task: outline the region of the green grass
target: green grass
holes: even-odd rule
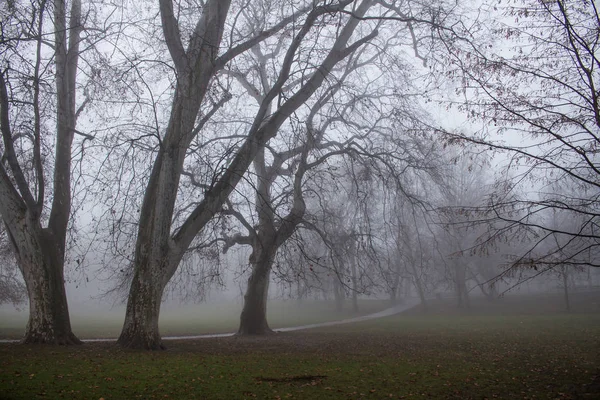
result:
[[[433,312],[428,316],[414,314],[402,315],[348,325],[260,337],[242,338],[238,337],[166,342],[169,350],[162,352],[139,352],[122,350],[111,344],[99,343],[73,347],[59,347],[0,345],[0,398],[13,399],[135,399],[239,399],[248,398],[271,399],[354,399],[358,398],[505,399],[600,399],[600,315],[596,313],[565,314],[555,313],[508,315],[502,312],[486,316],[481,313],[446,316]]]
[[[167,336],[235,332],[239,326],[239,319],[242,306],[240,303],[223,303],[218,305],[212,304],[195,304],[180,306],[164,306],[161,312],[159,325],[161,334]],[[335,311],[335,305],[331,302],[308,300],[299,303],[294,300],[278,300],[270,301],[268,307],[268,320],[271,327],[276,328],[309,324],[343,319],[368,314],[379,311],[389,306],[389,302],[382,300],[370,300],[364,299],[359,301],[359,313],[353,313],[349,304],[340,312]],[[71,312],[71,321],[73,330],[77,336],[83,339],[90,338],[116,338],[120,332],[124,318],[124,309],[116,309],[90,313],[75,310]],[[18,339],[22,337],[27,321],[27,308],[21,312],[8,312],[0,310],[0,339]]]

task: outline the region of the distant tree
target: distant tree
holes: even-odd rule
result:
[[[394,285],[390,287],[392,303],[394,302],[399,285],[402,279],[408,279],[415,289],[423,307],[427,309],[427,298],[431,288],[432,279],[435,256],[433,238],[427,213],[432,212],[433,204],[425,204],[409,200],[398,194],[390,207],[389,226],[392,230],[391,244],[394,258],[392,265],[391,278],[385,281]]]
[[[346,163],[376,163],[373,158],[389,163],[406,149],[393,151],[373,144],[385,140],[392,141],[398,139],[387,135],[386,124],[391,122],[379,112],[357,114],[355,110],[366,109],[385,98],[381,88],[386,83],[381,79],[379,85],[373,80],[363,89],[356,81],[360,74],[373,69],[372,61],[383,56],[379,50],[360,48],[337,70],[331,71],[333,86],[323,85],[313,103],[307,105],[304,117],[301,111],[297,112],[297,118],[302,121],[280,129],[277,140],[272,139],[267,146],[254,160],[252,173],[256,176],[254,211],[249,210],[245,213],[229,208],[222,213],[235,215],[248,233],[244,235],[237,234],[226,239],[226,246],[234,244],[245,244],[253,247],[249,262],[252,267],[238,334],[261,334],[269,331],[266,315],[266,302],[270,275],[278,250],[306,221],[307,206],[304,195],[319,196],[307,181],[318,179],[318,175],[329,175],[338,158],[343,157]],[[350,258],[353,304],[357,305],[357,258]],[[370,186],[362,181],[356,183],[355,188],[360,186],[361,195],[369,191]],[[261,92],[268,93],[269,87],[251,89],[261,102]],[[344,226],[355,218],[350,215],[344,215]],[[252,84],[244,79],[243,87],[252,88]],[[254,222],[243,215],[253,215]],[[264,253],[269,254],[266,259],[259,256]],[[347,239],[351,237],[347,232],[342,234]],[[397,136],[406,134],[398,129]],[[347,251],[354,247],[344,245]],[[244,75],[238,72],[238,79]],[[261,70],[260,64],[254,69]]]
[[[348,159],[336,166],[336,174],[330,173],[325,185],[319,186],[317,205],[312,208],[310,215],[311,227],[318,232],[327,248],[322,263],[329,268],[333,284],[332,290],[339,310],[345,297],[350,297],[353,311],[358,311],[358,296],[383,290],[389,292],[393,290],[392,299],[398,289],[400,278],[406,277],[404,261],[404,254],[400,255],[396,247],[397,242],[388,238],[387,229],[390,225],[395,226],[389,220],[397,215],[389,210],[385,193],[389,193],[388,187],[403,188],[395,193],[407,202],[419,202],[411,191],[410,182],[421,174],[427,176],[426,170],[430,167],[429,160],[429,153],[414,143],[423,140],[421,136],[413,137],[407,132],[402,132],[396,139],[397,148],[391,152],[396,156],[387,162],[375,161],[367,156],[364,160]],[[399,232],[394,228],[394,236]]]
[[[479,261],[477,248],[483,235],[490,229],[487,219],[481,219],[471,211],[487,204],[489,194],[492,190],[490,182],[489,163],[484,155],[478,155],[460,154],[459,149],[448,147],[446,159],[448,164],[443,182],[440,188],[440,196],[438,212],[438,228],[436,238],[442,264],[446,266],[449,279],[453,284],[459,307],[469,307],[469,290],[467,283],[476,273],[476,265]]]
[[[532,268],[539,270],[540,275],[545,275],[549,274],[558,277],[560,284],[562,288],[566,311],[571,311],[570,296],[570,289],[573,285],[573,279],[577,274],[583,272],[583,267],[576,262],[580,260],[586,261],[590,255],[586,253],[591,250],[587,245],[586,241],[579,240],[575,240],[569,235],[561,233],[566,230],[571,231],[580,226],[582,222],[579,214],[574,214],[566,210],[549,209],[545,212],[543,224],[548,227],[553,228],[554,232],[548,236],[545,231],[540,230],[544,235],[541,240],[537,241],[535,251],[529,253],[534,261],[541,258],[545,262]],[[560,264],[560,260],[570,260],[571,263]],[[535,256],[540,253],[540,257]]]
[[[330,193],[330,199],[322,211],[321,228],[330,248],[329,257],[337,277],[336,288],[336,297],[341,298],[344,290],[351,301],[351,305],[354,312],[358,312],[358,296],[366,291],[369,284],[368,271],[361,267],[366,260],[373,261],[375,255],[372,238],[371,212],[377,205],[373,198],[369,198],[368,194],[374,195],[371,177],[367,169],[349,162],[341,170],[345,177],[340,179],[339,183],[333,186],[337,189],[335,193]]]

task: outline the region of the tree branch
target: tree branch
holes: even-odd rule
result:
[[[176,69],[179,75],[183,75],[188,66],[188,62],[186,52],[181,41],[181,36],[177,19],[174,14],[172,0],[159,0],[161,19],[165,40]],[[219,0],[211,0],[215,2]]]
[[[11,170],[18,189],[25,203],[33,213],[37,208],[37,204],[34,199],[26,180],[24,174],[18,161],[14,147],[10,123],[9,110],[9,100],[7,88],[5,80],[5,73],[0,72],[0,128],[4,143],[5,152],[4,156],[7,160]],[[7,185],[10,180],[6,181]]]

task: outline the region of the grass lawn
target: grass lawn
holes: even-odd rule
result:
[[[489,316],[481,312],[450,314],[436,313],[434,304],[429,315],[411,313],[348,325],[250,338],[237,337],[167,342],[168,350],[163,352],[139,352],[122,350],[110,343],[97,343],[71,347],[0,345],[0,399],[166,399],[239,399],[248,398],[271,399],[291,398],[304,399],[407,398],[502,399],[600,399],[600,314],[595,312],[563,313],[510,313],[496,311]]]

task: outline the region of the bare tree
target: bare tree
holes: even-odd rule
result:
[[[357,17],[338,14],[354,2],[349,1],[321,4],[308,3],[303,9],[273,7],[271,11],[281,22],[257,32],[229,26],[243,20],[240,13],[230,14],[230,1],[207,1],[185,48],[173,3],[169,0],[160,0],[160,9],[163,32],[177,76],[168,124],[160,138],[160,142],[140,211],[140,221],[133,262],[133,273],[124,326],[118,341],[122,346],[155,349],[162,348],[158,327],[159,308],[164,288],[177,269],[182,258],[195,238],[219,211],[250,165],[269,139],[275,136],[281,126],[322,84],[336,64],[377,35],[376,31],[368,33],[355,41],[351,40],[360,21]],[[211,114],[206,114],[207,118],[199,117],[199,111],[211,84],[217,84],[216,74],[236,57],[280,31],[293,22],[292,31],[286,31],[288,37],[281,37],[287,47],[277,69],[277,80],[258,108],[253,111],[254,119],[241,139],[241,143],[228,154],[224,168],[207,186],[200,202],[192,206],[177,226],[172,225],[184,162],[192,141],[197,138]],[[339,18],[340,28],[328,43],[330,47],[319,55],[317,62],[304,66],[302,76],[289,87],[292,67],[297,61],[297,52],[306,46],[305,39],[315,40],[309,33],[331,18]],[[371,1],[354,4],[353,13],[360,17],[369,8]],[[221,52],[223,37],[226,37],[225,50]],[[231,34],[224,36],[224,30],[231,27]]]
[[[318,149],[324,151],[323,133],[327,128],[323,126],[315,127],[313,119],[316,114],[326,103],[325,99],[330,98],[332,94],[327,94],[313,106],[304,130],[305,136],[297,135],[298,140],[305,142],[285,151],[277,151],[271,146],[267,147],[274,161],[267,165],[264,149],[259,152],[253,163],[257,181],[255,197],[255,206],[258,222],[254,225],[250,224],[242,214],[230,208],[226,211],[237,216],[248,231],[248,235],[236,235],[228,240],[227,247],[233,243],[248,244],[253,248],[249,260],[252,270],[245,296],[244,306],[241,316],[239,334],[263,334],[270,331],[266,318],[266,303],[271,270],[277,251],[282,244],[290,238],[302,221],[306,210],[303,190],[303,179],[308,170],[326,161],[331,154],[321,155],[309,162],[308,155]],[[288,176],[292,178],[289,186],[277,194],[273,193],[273,187],[277,179],[283,176]],[[287,198],[291,204],[288,211],[283,215],[277,215],[287,204]],[[284,168],[285,163],[288,167]]]
[[[361,261],[365,261],[365,258],[375,258],[372,243],[372,207],[376,207],[376,203],[371,202],[368,194],[372,192],[373,186],[369,183],[373,179],[366,170],[362,170],[363,174],[356,174],[356,170],[361,170],[360,166],[356,166],[351,161],[345,170],[352,179],[346,179],[346,185],[342,184],[340,188],[346,186],[342,192],[346,192],[346,196],[336,196],[337,198],[329,203],[329,207],[324,210],[326,223],[323,229],[331,248],[330,261],[334,268],[338,282],[337,287],[338,291],[345,288],[351,300],[353,312],[358,312],[358,296],[365,291],[365,269],[361,268]]]
[[[9,4],[8,16],[2,26],[3,47],[0,76],[0,126],[3,138],[2,161],[0,168],[0,212],[27,287],[30,312],[24,342],[39,343],[75,344],[81,342],[72,334],[64,285],[64,267],[67,232],[71,211],[71,173],[72,147],[78,117],[87,101],[77,103],[77,73],[79,56],[80,36],[83,27],[81,17],[81,1],[73,0],[69,6],[62,0],[50,2],[41,0],[25,5],[20,2]],[[53,41],[49,42],[45,37],[49,32],[53,34]],[[47,175],[46,165],[51,163],[51,174]],[[15,27],[14,32],[3,31]],[[53,140],[56,148],[50,149]]]
[[[249,262],[251,270],[238,334],[263,334],[270,331],[266,318],[266,303],[271,272],[278,249],[291,237],[303,221],[306,211],[304,177],[334,157],[365,152],[361,146],[367,134],[349,125],[361,126],[358,121],[349,122],[353,111],[360,107],[359,103],[371,100],[367,94],[355,95],[359,88],[354,87],[351,93],[345,87],[362,69],[367,69],[378,54],[361,47],[347,57],[347,61],[341,66],[330,72],[329,82],[320,89],[315,101],[296,113],[297,122],[280,128],[277,140],[272,139],[266,147],[259,152],[253,163],[253,171],[256,177],[254,204],[256,224],[249,222],[241,212],[230,209],[224,211],[236,216],[248,232],[246,235],[236,235],[227,239],[226,248],[233,244],[245,244],[253,247]],[[267,57],[260,48],[253,48],[257,63],[244,66],[261,72],[260,87],[255,87],[247,78],[247,71],[229,71],[252,94],[259,105],[275,82],[270,82],[267,69],[268,58],[277,56],[274,52]],[[366,12],[369,7],[366,3],[353,14],[354,19]],[[343,130],[351,132],[343,141],[338,140]],[[372,134],[373,128],[367,131]],[[341,129],[345,124],[349,127]]]
[[[431,273],[434,243],[429,233],[425,214],[428,210],[409,201],[398,194],[390,210],[389,225],[393,230],[392,235],[392,247],[395,258],[392,273],[393,291],[400,283],[403,278],[410,279],[417,292],[422,305],[426,310],[427,304],[428,284],[430,280],[428,277]]]
[[[476,124],[482,121],[484,126],[479,135],[456,133],[454,139],[493,149],[510,157],[508,167],[511,180],[499,185],[490,205],[497,218],[505,223],[494,235],[499,239],[513,235],[519,230],[535,232],[529,252],[515,260],[514,265],[528,267],[539,265],[599,266],[596,255],[598,244],[598,207],[597,196],[599,184],[598,149],[600,134],[599,71],[600,19],[595,2],[530,0],[517,5],[489,3],[485,5],[490,20],[487,25],[479,24],[480,36],[475,36],[463,29],[453,40],[443,40],[449,51],[443,59],[445,72],[461,79],[459,106]],[[557,257],[558,252],[540,253],[538,245],[555,234],[570,239],[560,242],[565,245],[580,242],[576,253],[568,251]],[[578,221],[578,225],[569,228],[552,225],[543,216],[547,210],[565,211]],[[554,190],[552,185],[566,185],[574,190],[567,193]]]
[[[550,209],[543,215],[544,219],[543,225],[557,230],[550,235],[546,235],[542,230],[543,239],[536,243],[535,252],[528,252],[535,257],[539,253],[544,260],[550,261],[549,263],[535,266],[533,270],[539,270],[542,275],[549,274],[558,277],[562,288],[566,311],[571,312],[570,295],[570,289],[573,285],[572,281],[575,275],[583,271],[583,267],[576,262],[580,260],[585,261],[590,255],[586,253],[591,249],[586,249],[582,252],[582,246],[587,247],[587,242],[580,240],[574,240],[569,235],[561,234],[562,231],[575,229],[582,224],[581,215],[565,210]],[[560,264],[561,260],[569,260],[573,263]]]
[[[439,221],[437,240],[442,263],[446,266],[450,280],[453,284],[459,307],[469,307],[469,290],[466,282],[472,279],[474,266],[477,260],[475,249],[480,239],[489,228],[487,219],[475,219],[470,210],[480,207],[487,202],[491,187],[489,182],[490,170],[489,163],[484,154],[478,155],[460,154],[456,148],[446,148],[448,154],[446,158],[449,166],[446,171],[444,182],[440,187],[441,197],[440,201],[441,205],[438,209]]]

